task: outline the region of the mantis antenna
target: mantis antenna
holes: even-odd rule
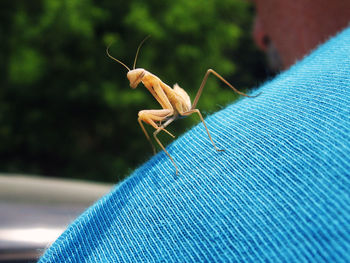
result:
[[[124,63],[110,55],[109,50],[109,49],[111,45],[111,44],[107,47],[106,51],[107,55],[112,59],[116,61],[122,65],[129,71],[130,71],[130,68],[125,65]]]
[[[133,66],[133,69],[135,69],[137,59],[139,51],[144,42],[151,36],[149,35],[143,39],[143,41],[139,44],[136,54]]]

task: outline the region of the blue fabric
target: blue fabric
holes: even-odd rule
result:
[[[169,146],[168,150],[178,165],[180,174],[176,178],[174,168],[168,157],[162,151],[154,157],[78,218],[46,252],[40,262],[253,262],[350,262],[350,77],[350,29],[346,29],[291,68],[257,90],[263,94],[253,99],[245,98],[206,119],[214,141],[226,152],[216,152],[210,142],[202,124],[196,126]]]

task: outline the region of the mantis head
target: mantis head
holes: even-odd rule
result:
[[[135,89],[142,80],[146,72],[145,70],[141,68],[136,68],[138,69],[135,69],[128,71],[127,76],[130,82],[130,87],[134,89]]]
[[[109,57],[125,67],[128,70],[127,77],[129,79],[131,88],[135,89],[142,80],[146,72],[144,69],[140,68],[135,69],[137,59],[139,51],[142,45],[150,36],[147,36],[139,45],[137,50],[132,70],[122,62],[119,60],[110,55],[109,50],[109,48],[110,46],[107,47],[106,52]]]

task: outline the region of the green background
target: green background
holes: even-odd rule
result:
[[[118,182],[151,156],[152,151],[137,122],[138,110],[161,108],[141,84],[135,91],[130,88],[126,76],[127,70],[106,56],[105,47],[113,42],[110,53],[131,68],[137,47],[145,36],[152,35],[141,49],[137,65],[155,74],[171,87],[176,82],[188,92],[192,100],[207,69],[212,68],[221,74],[240,90],[246,91],[259,85],[269,73],[266,68],[262,54],[257,51],[251,39],[251,32],[254,10],[248,1],[231,0],[161,1],[71,0],[11,1],[3,0],[0,5],[0,172],[39,174],[47,176],[80,178],[98,181]],[[204,115],[218,110],[239,97],[232,90],[214,78],[210,77],[198,105]],[[177,136],[200,120],[194,116],[178,121],[168,129]],[[169,142],[168,135],[159,137],[165,142]]]

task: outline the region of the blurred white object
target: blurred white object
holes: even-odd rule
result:
[[[39,177],[15,175],[0,175],[0,262],[35,262],[42,253],[44,249],[50,245],[65,229],[69,224],[87,208],[100,198],[111,190],[112,185],[106,184],[79,181],[56,179],[48,179],[43,177]]]

